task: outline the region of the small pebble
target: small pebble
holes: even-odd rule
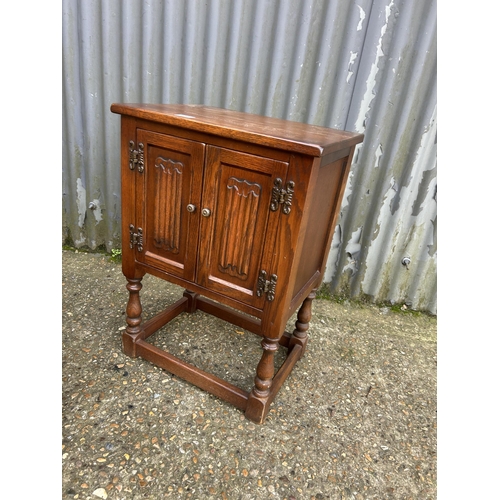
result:
[[[105,489],[106,488],[99,488],[93,491],[93,495],[104,500],[108,498],[108,495]]]

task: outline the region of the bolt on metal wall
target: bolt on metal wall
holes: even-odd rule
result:
[[[132,102],[204,104],[365,133],[365,140],[356,152],[324,278],[334,292],[383,302],[406,303],[411,307],[436,313],[437,220],[436,175],[436,0],[152,0],[63,0],[63,237],[74,246],[120,248],[120,229],[119,118],[108,110],[112,102]]]

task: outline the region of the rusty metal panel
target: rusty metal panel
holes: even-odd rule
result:
[[[203,104],[361,132],[366,140],[357,148],[325,275],[334,292],[381,302],[405,302],[413,308],[436,311],[436,0],[85,0],[63,0],[63,237],[74,246],[120,248],[119,117],[109,112],[111,102],[151,102]],[[407,256],[411,262],[405,267],[400,262]]]

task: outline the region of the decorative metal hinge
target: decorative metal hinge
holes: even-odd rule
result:
[[[136,151],[134,141],[129,141],[129,166],[131,170],[134,170],[137,165],[137,169],[141,174],[144,170],[144,143],[138,143],[138,148]]]
[[[137,228],[137,232],[135,232],[135,228],[134,225],[130,224],[129,228],[130,234],[130,248],[133,249],[137,244],[137,250],[142,253],[143,247],[143,232],[142,228]]]
[[[274,186],[272,191],[270,207],[271,211],[277,211],[280,204],[283,213],[288,215],[291,210],[292,198],[293,196],[295,183],[292,181],[287,182],[283,189],[283,182],[281,178],[277,178],[274,182]]]
[[[275,292],[277,280],[278,278],[276,274],[272,274],[270,277],[270,280],[267,280],[267,274],[265,270],[261,270],[258,280],[256,293],[258,297],[261,297],[263,293],[267,294],[267,301],[273,301],[275,297]]]

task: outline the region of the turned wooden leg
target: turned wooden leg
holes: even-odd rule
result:
[[[279,346],[278,340],[264,338],[261,343],[263,349],[263,353],[260,361],[257,367],[256,376],[254,380],[255,384],[253,392],[258,398],[263,399],[267,398],[272,384],[272,379],[274,375],[274,357]]]
[[[254,380],[255,385],[250,393],[245,414],[247,418],[259,423],[263,422],[267,414],[271,402],[270,395],[270,391],[274,375],[274,356],[279,347],[279,339],[274,339],[264,338],[261,343],[263,349],[263,353],[256,370],[256,376]]]
[[[302,346],[301,358],[305,351],[308,339],[308,335],[307,333],[312,315],[312,302],[316,295],[316,288],[307,297],[302,304],[297,314],[297,320],[295,324],[295,329],[290,340],[288,349],[290,353],[294,346],[298,344]]]
[[[132,357],[136,357],[135,341],[137,340],[142,331],[141,323],[142,319],[142,307],[139,293],[142,288],[142,278],[137,279],[127,279],[128,282],[126,287],[129,292],[129,298],[126,310],[126,319],[127,327],[122,336],[124,354]]]

